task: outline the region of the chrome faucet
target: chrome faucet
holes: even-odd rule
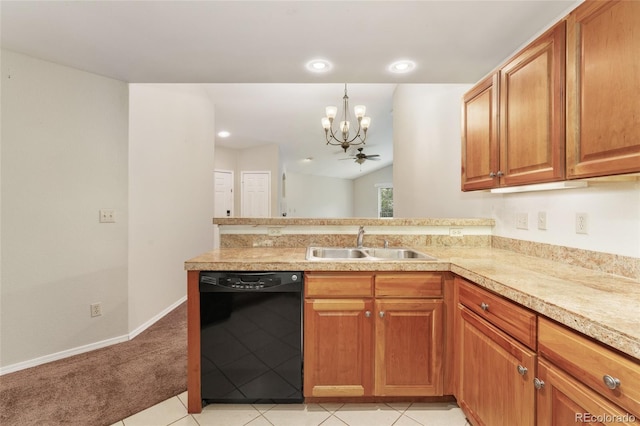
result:
[[[357,246],[358,248],[362,248],[363,246],[363,238],[365,231],[363,226],[360,226],[358,231],[357,238]]]

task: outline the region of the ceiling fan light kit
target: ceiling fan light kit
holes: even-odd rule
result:
[[[345,90],[343,98],[343,115],[339,127],[339,131],[335,132],[333,128],[333,124],[338,112],[337,106],[328,106],[325,110],[326,116],[322,118],[322,125],[325,131],[326,144],[331,145],[339,145],[346,151],[350,146],[355,145],[365,144],[368,129],[370,125],[371,121],[370,117],[365,116],[366,108],[364,105],[356,105],[354,108],[354,113],[357,119],[358,127],[355,134],[351,139],[350,126],[350,122],[348,117],[349,109],[349,99],[347,93],[347,86],[345,83]]]
[[[355,163],[362,165],[366,160],[373,160],[377,161],[381,159],[379,154],[374,154],[368,155],[362,152],[364,148],[358,148],[358,153],[352,156],[352,157],[341,159],[342,160],[347,160],[354,159]]]

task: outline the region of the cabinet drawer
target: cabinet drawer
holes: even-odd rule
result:
[[[640,362],[632,360],[618,353],[613,350],[561,325],[541,317],[538,321],[538,331],[539,353],[595,391],[636,416],[640,418]],[[604,381],[606,376],[619,380],[619,385],[613,390],[608,388]]]
[[[373,289],[374,275],[370,273],[349,272],[351,273],[305,273],[305,297],[369,297],[373,296]]]
[[[536,314],[505,299],[499,296],[489,292],[458,278],[459,286],[459,301],[470,309],[522,343],[532,349],[536,349]]]
[[[377,273],[375,279],[375,296],[380,297],[409,298],[438,298],[443,296],[443,277],[441,273]]]

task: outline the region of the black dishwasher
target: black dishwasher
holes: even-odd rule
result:
[[[302,384],[302,312],[303,272],[288,272],[204,271],[200,273],[201,357],[201,393],[203,402],[244,403],[297,403],[303,401]]]

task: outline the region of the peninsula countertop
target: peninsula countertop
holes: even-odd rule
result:
[[[635,280],[554,261],[494,248],[473,248],[413,247],[434,257],[436,261],[398,260],[370,261],[366,260],[305,260],[306,248],[228,248],[212,250],[185,262],[185,270],[280,270],[327,271],[449,271],[497,293],[530,309],[608,345],[636,359],[640,359],[640,282]]]

